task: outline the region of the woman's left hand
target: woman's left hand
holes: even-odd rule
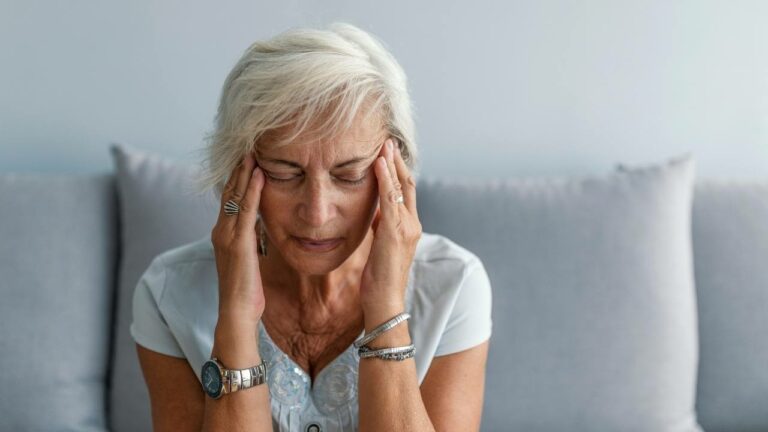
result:
[[[385,144],[384,155],[377,158],[374,169],[377,179],[379,195],[379,208],[373,222],[374,238],[370,254],[362,275],[360,298],[364,312],[371,315],[397,313],[404,311],[405,303],[405,292],[410,269],[418,241],[421,237],[422,229],[417,213],[416,198],[416,184],[400,154],[399,149],[394,144],[394,139],[390,138]],[[404,200],[401,204],[396,199],[402,195]]]

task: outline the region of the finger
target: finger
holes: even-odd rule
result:
[[[376,159],[374,170],[376,174],[378,187],[381,216],[380,222],[397,224],[399,216],[399,209],[396,207],[401,205],[395,201],[401,192],[394,188],[393,183],[385,156],[381,156]]]
[[[406,207],[412,214],[417,215],[416,192],[416,186],[415,181],[406,164],[402,157],[399,147],[395,151],[394,159],[397,172],[401,185],[401,191],[404,197],[404,203]]]
[[[380,221],[381,213],[380,208],[377,208],[374,218],[372,222],[372,227],[374,232],[376,232]]]
[[[240,212],[238,215],[236,228],[237,232],[247,235],[255,230],[262,189],[264,184],[264,175],[262,170],[257,166],[252,172],[247,184],[245,194],[240,203]]]
[[[396,190],[400,190],[401,188],[394,161],[394,139],[390,138],[388,140],[388,146],[385,154],[387,162],[387,166],[389,170],[390,176],[393,182],[393,185]]]
[[[255,162],[249,153],[242,159],[240,163],[233,171],[222,194],[220,206],[220,210],[219,219],[223,225],[233,230],[236,224],[237,215],[227,215],[224,211],[224,206],[228,200],[232,199],[239,205],[245,194],[249,179],[254,168]]]

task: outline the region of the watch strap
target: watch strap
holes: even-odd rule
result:
[[[223,388],[222,393],[227,394],[246,389],[262,384],[266,382],[267,372],[266,362],[262,359],[261,363],[253,367],[242,369],[223,369]]]

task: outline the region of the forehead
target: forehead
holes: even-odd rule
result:
[[[281,155],[316,154],[320,153],[327,154],[339,154],[343,155],[352,154],[359,156],[368,154],[375,148],[381,145],[388,135],[387,131],[380,119],[376,116],[371,116],[367,118],[356,118],[351,128],[335,133],[321,133],[309,128],[289,142],[284,141],[293,133],[294,129],[288,127],[272,130],[262,136],[256,153],[270,156]]]

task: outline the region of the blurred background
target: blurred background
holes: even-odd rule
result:
[[[478,178],[583,174],[610,171],[615,163],[652,163],[690,150],[696,157],[698,177],[763,178],[768,170],[768,1],[751,0],[715,1],[571,1],[567,0],[491,1],[216,1],[137,0],[120,2],[88,0],[57,1],[1,0],[0,13],[0,172],[92,173],[113,171],[107,146],[114,141],[182,160],[198,162],[204,134],[211,129],[221,86],[227,73],[248,45],[294,26],[324,26],[333,21],[348,21],[382,38],[408,74],[415,111],[422,175]]]

